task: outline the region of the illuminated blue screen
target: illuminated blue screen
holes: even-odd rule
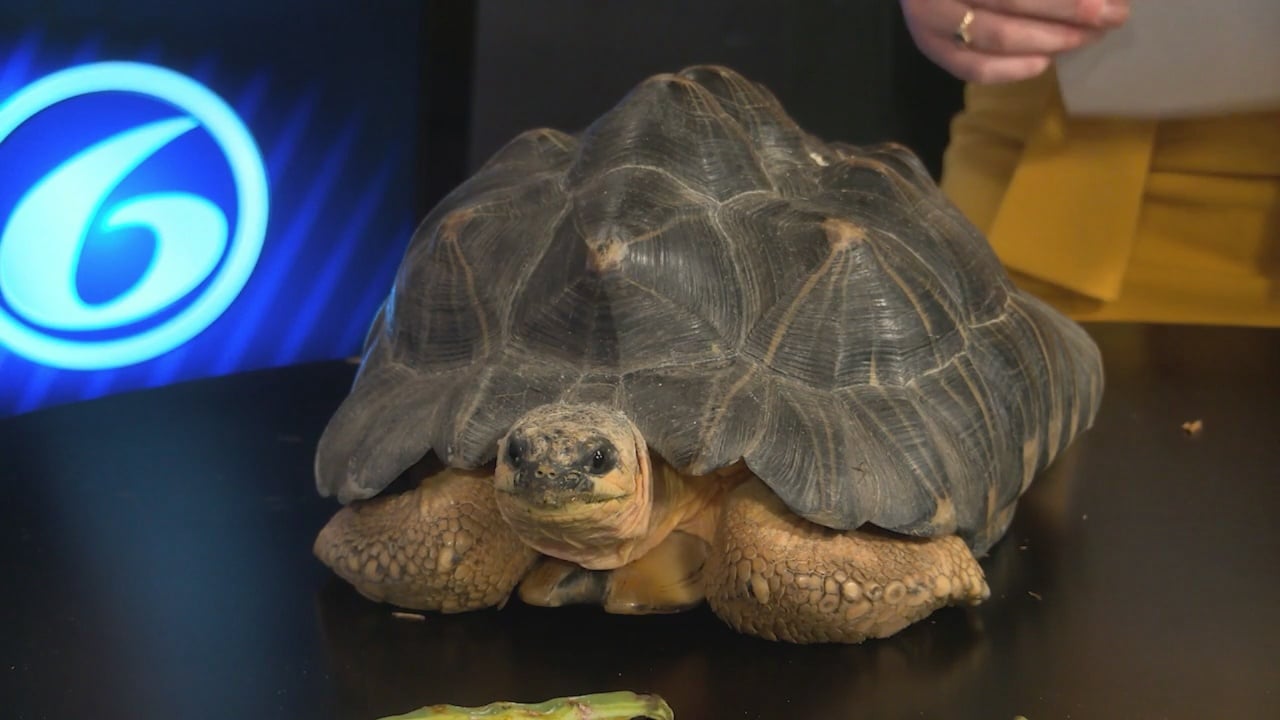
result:
[[[372,11],[358,3],[256,2],[185,3],[133,2],[52,4],[58,12],[29,10],[0,30],[0,417],[112,393],[233,372],[354,355],[385,292],[421,209],[415,205],[414,178],[419,136],[419,9],[415,0],[381,3]]]

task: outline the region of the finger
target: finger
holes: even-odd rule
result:
[[[977,8],[970,8],[959,0],[935,0],[928,9],[910,20],[916,24],[931,29],[934,34],[954,42],[954,36],[966,14],[972,11],[972,17],[966,27],[970,42],[964,47],[971,51],[1001,55],[1025,55],[1056,54],[1077,48],[1099,37],[1103,31],[1060,22],[1043,20]]]
[[[967,50],[957,45],[949,38],[929,34],[917,40],[918,47],[928,58],[960,79],[977,84],[990,84],[1014,82],[1038,76],[1048,68],[1052,61],[1049,55],[990,55]]]
[[[1041,75],[1048,69],[1053,59],[1047,56],[986,56],[970,54],[957,57],[955,74],[962,79],[977,84],[992,84],[1007,83],[1025,80]]]
[[[973,19],[968,27],[970,41],[966,47],[972,51],[996,55],[1051,55],[1078,48],[1100,37],[1106,31],[1057,22],[994,13],[989,11],[975,10]]]
[[[968,4],[973,7],[1008,15],[1014,15],[1075,25],[1095,27],[1113,27],[1123,23],[1129,16],[1129,0],[970,0]]]

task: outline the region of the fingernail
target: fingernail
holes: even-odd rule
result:
[[[1128,0],[1108,0],[1105,5],[1101,14],[1100,19],[1104,25],[1119,25],[1123,23],[1128,19],[1130,12],[1129,4]]]

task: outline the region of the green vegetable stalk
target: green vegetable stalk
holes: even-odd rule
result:
[[[410,713],[384,718],[380,720],[631,720],[635,718],[649,718],[653,720],[674,720],[674,713],[665,701],[656,695],[620,691],[614,692],[565,697],[534,704],[496,702],[480,707],[468,708],[451,705],[437,705],[425,707]]]

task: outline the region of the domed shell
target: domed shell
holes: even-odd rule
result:
[[[475,467],[493,460],[499,439],[519,416],[545,402],[596,402],[626,411],[658,454],[678,468],[700,475],[742,459],[800,516],[835,529],[871,524],[916,536],[958,532],[980,550],[1004,530],[998,525],[1036,473],[1092,421],[1104,387],[1098,348],[1078,325],[1014,288],[983,236],[945,199],[914,154],[895,145],[860,148],[823,142],[799,129],[768,91],[725,68],[697,67],[648,79],[577,137],[545,128],[520,135],[438,205],[416,231],[385,304],[372,324],[357,380],[321,438],[316,464],[318,489],[345,501],[374,495],[430,451],[452,466]]]

